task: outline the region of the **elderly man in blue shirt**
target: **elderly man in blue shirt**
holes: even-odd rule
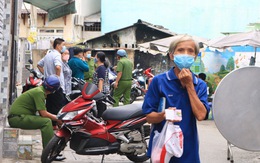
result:
[[[200,163],[199,152],[198,134],[197,129],[196,120],[200,121],[208,118],[209,108],[207,101],[207,87],[206,83],[196,77],[190,70],[190,68],[199,53],[199,45],[191,36],[185,35],[181,35],[170,44],[169,55],[175,66],[167,72],[154,77],[146,95],[143,106],[143,111],[146,115],[148,122],[153,124],[153,130],[151,134],[149,146],[148,156],[151,156],[152,142],[154,135],[154,130],[161,131],[165,123],[165,111],[160,112],[158,109],[161,97],[165,97],[166,101],[165,108],[175,107],[182,111],[182,121],[173,121],[174,124],[179,125],[182,130],[184,137],[183,155],[179,158],[173,156],[170,161],[170,163]]]

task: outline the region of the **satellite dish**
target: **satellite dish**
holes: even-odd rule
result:
[[[233,71],[223,78],[217,88],[214,96],[213,105],[213,110],[214,120],[217,127],[220,132],[226,140],[237,147],[245,150],[254,151],[260,151],[260,86],[260,67],[252,66],[241,68]]]

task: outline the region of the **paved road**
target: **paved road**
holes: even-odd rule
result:
[[[206,121],[198,122],[198,126],[200,143],[200,154],[202,163],[230,163],[227,160],[227,142],[219,132],[216,127],[213,120],[208,120]],[[4,159],[2,163],[40,163],[40,157],[42,148],[40,141],[41,139],[39,130],[35,135],[35,131],[26,131],[26,134],[30,134],[33,135],[34,141],[33,149],[34,151],[34,160],[28,161],[19,160],[13,159]],[[239,149],[240,148],[233,147],[234,161],[238,163],[260,163],[260,152],[251,152]],[[102,156],[82,156],[75,154],[75,152],[71,150],[67,147],[64,153],[67,159],[61,162],[74,163],[97,163],[101,161]],[[115,154],[113,155],[109,155],[105,156],[105,163],[132,163],[124,156],[120,156]],[[142,99],[139,99],[138,102],[142,102]],[[149,161],[145,162],[149,163]]]

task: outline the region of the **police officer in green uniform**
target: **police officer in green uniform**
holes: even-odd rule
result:
[[[86,62],[87,62],[89,67],[89,71],[88,72],[84,72],[84,80],[87,82],[93,83],[92,82],[93,73],[95,72],[95,64],[94,59],[95,58],[91,57],[91,49],[84,49],[83,52],[84,58]]]
[[[62,121],[57,119],[55,115],[48,112],[45,106],[45,100],[48,94],[53,93],[60,88],[60,83],[59,78],[55,75],[51,75],[45,79],[42,86],[37,87],[27,91],[19,96],[14,102],[11,107],[8,117],[8,121],[10,126],[15,128],[28,129],[40,129],[41,131],[43,148],[45,148],[49,141],[50,141],[54,134],[53,128],[51,120],[57,121],[60,126],[62,123]],[[58,156],[55,160],[58,161],[65,159],[65,157]],[[35,115],[37,111],[40,115]]]
[[[117,72],[117,77],[114,86],[115,89],[114,90],[113,98],[115,99],[114,107],[119,105],[119,100],[122,95],[124,96],[124,99],[123,104],[125,105],[130,103],[130,99],[132,80],[132,73],[133,65],[131,61],[127,58],[127,54],[125,50],[121,49],[117,51],[117,59],[118,61],[116,70]]]

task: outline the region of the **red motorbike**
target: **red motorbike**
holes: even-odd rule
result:
[[[110,103],[106,96],[98,90],[97,86],[91,83],[86,83],[81,91],[81,95],[69,103],[61,109],[57,116],[61,120],[63,121],[63,125],[58,130],[45,148],[42,153],[41,160],[44,163],[48,163],[54,160],[65,148],[68,142],[71,149],[80,155],[103,155],[101,163],[102,161],[103,163],[105,154],[111,154],[115,153],[126,156],[130,160],[134,162],[143,162],[149,159],[146,155],[148,146],[150,125],[144,125],[146,122],[146,116],[142,113],[141,104],[133,104],[112,108],[108,108],[103,114],[101,119],[95,117],[93,110],[96,110],[96,101],[105,101]]]
[[[31,69],[27,67],[25,67],[30,73],[28,79],[27,77],[26,82],[23,86],[22,89],[22,93],[26,92],[28,90],[42,85],[43,81],[42,77],[43,79],[43,77],[41,73],[36,71],[34,68],[31,68]],[[28,61],[32,66],[33,62],[31,59],[30,59]]]

